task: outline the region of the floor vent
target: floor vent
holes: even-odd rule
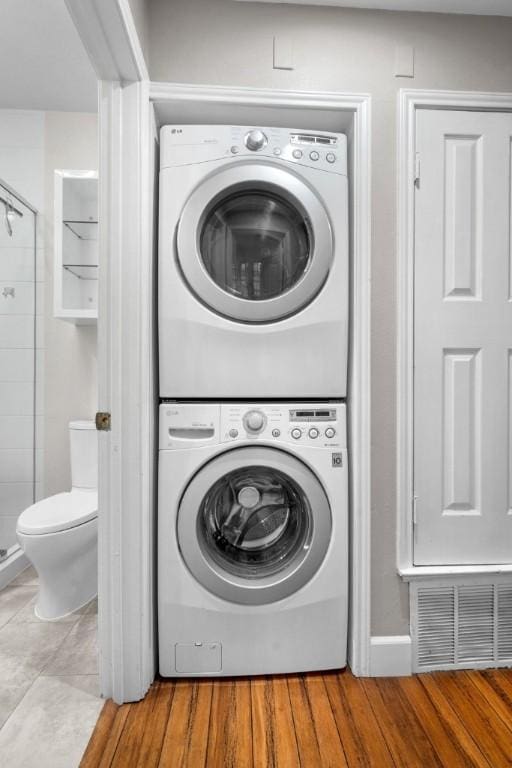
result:
[[[512,585],[505,583],[487,583],[483,584],[427,585],[411,584],[411,628],[413,648],[413,671],[424,671],[446,669],[477,668],[512,665]]]

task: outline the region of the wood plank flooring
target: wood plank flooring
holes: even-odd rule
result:
[[[356,679],[349,671],[246,679],[156,680],[143,702],[118,706],[107,700],[81,763],[81,768],[275,768],[331,768],[356,767],[383,768],[466,768],[472,766],[487,768],[510,768],[512,764],[512,670],[440,672],[405,678]]]

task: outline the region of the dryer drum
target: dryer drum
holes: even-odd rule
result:
[[[209,212],[204,221],[200,238],[200,254],[207,271],[216,284],[228,293],[253,301],[267,300],[281,295],[293,287],[303,276],[309,266],[312,249],[312,239],[303,215],[290,202],[270,191],[248,190],[235,193],[220,200]]]
[[[203,500],[198,518],[198,533],[203,545],[217,562],[228,571],[247,578],[257,578],[279,572],[302,551],[307,551],[313,528],[309,501],[295,482],[281,471],[262,466],[253,466],[234,471],[220,478],[213,486]],[[244,497],[249,495],[248,490],[252,499],[258,497],[251,506],[244,506]]]
[[[304,180],[284,169],[249,163],[221,170],[205,179],[194,190],[186,202],[180,216],[176,239],[177,258],[186,281],[193,292],[205,305],[214,311],[242,322],[267,322],[293,315],[312,301],[327,281],[333,258],[333,238],[330,221],[323,202]]]

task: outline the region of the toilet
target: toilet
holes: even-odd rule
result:
[[[76,611],[97,595],[97,543],[98,517],[97,474],[98,465],[97,434],[94,421],[74,421],[69,423],[72,485],[71,491],[57,494],[39,501],[22,512],[17,521],[17,536],[21,547],[39,575],[39,592],[34,612],[39,619],[55,620]]]

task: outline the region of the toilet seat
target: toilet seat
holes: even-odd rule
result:
[[[97,491],[75,490],[68,492],[60,493],[42,500],[25,509],[18,518],[17,529],[18,533],[29,535],[38,535],[65,531],[90,521],[97,517],[98,504]]]

